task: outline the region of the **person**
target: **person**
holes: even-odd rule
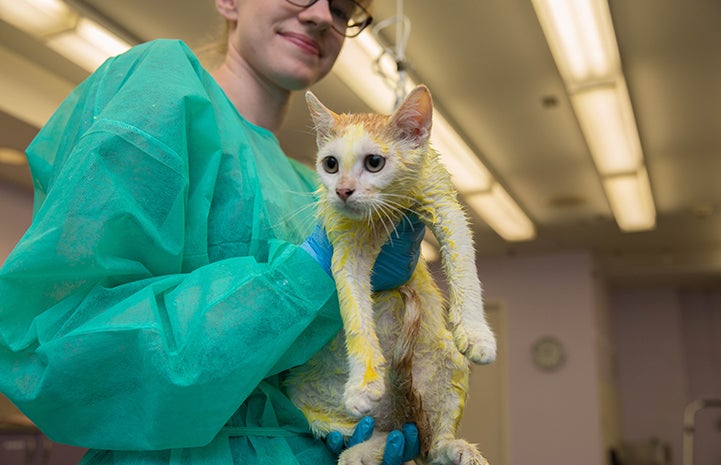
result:
[[[311,436],[305,419],[284,394],[283,373],[306,361],[342,328],[334,283],[328,272],[330,251],[324,231],[313,227],[312,195],[317,183],[312,171],[283,153],[274,133],[282,124],[292,92],[315,84],[330,71],[345,39],[371,22],[366,6],[353,0],[216,0],[216,8],[229,25],[225,61],[210,73],[185,44],[175,40],[157,40],[141,44],[103,64],[69,95],[26,150],[35,186],[34,220],[0,270],[0,390],[53,440],[90,449],[81,464],[162,464],[171,463],[314,464],[335,463],[343,441],[334,433],[329,446]],[[374,288],[389,289],[408,280],[417,260],[423,228],[400,226],[396,238],[385,246],[375,269]],[[387,463],[411,459],[418,447],[412,426],[390,436]],[[372,430],[372,418],[363,418],[355,432],[362,441]]]

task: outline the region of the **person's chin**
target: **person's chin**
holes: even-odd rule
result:
[[[298,66],[288,73],[286,74],[284,79],[286,86],[289,90],[300,90],[305,89],[316,83],[325,76],[328,72],[323,72],[314,67]]]
[[[294,74],[285,76],[282,81],[283,87],[290,91],[295,91],[302,90],[306,89],[316,83],[320,79],[315,76]]]

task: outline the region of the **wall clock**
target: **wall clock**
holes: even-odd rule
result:
[[[534,364],[540,369],[544,371],[556,371],[562,366],[566,358],[565,350],[560,340],[554,337],[549,336],[545,336],[536,341],[533,345],[531,351]]]

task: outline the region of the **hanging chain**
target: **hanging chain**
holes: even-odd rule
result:
[[[408,91],[407,86],[407,64],[405,56],[405,52],[410,34],[411,26],[410,20],[404,14],[403,0],[397,0],[396,16],[384,20],[372,27],[371,31],[383,50],[381,54],[375,61],[376,71],[386,82],[389,87],[393,89],[395,98],[394,109],[400,105],[406,96]],[[389,55],[392,58],[396,65],[397,76],[390,76],[381,69],[380,62],[385,55]],[[387,44],[380,35],[380,31],[394,24],[396,25],[395,38],[395,46]]]

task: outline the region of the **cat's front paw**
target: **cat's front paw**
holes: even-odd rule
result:
[[[456,345],[460,352],[464,354],[467,359],[476,364],[488,364],[493,362],[496,358],[497,347],[495,338],[492,332],[486,324],[468,329],[464,326],[459,326],[453,329],[453,333]]]
[[[344,396],[344,403],[347,411],[352,417],[359,418],[371,414],[385,393],[385,384],[382,377],[369,381],[358,381],[352,382],[352,378],[346,385]]]

